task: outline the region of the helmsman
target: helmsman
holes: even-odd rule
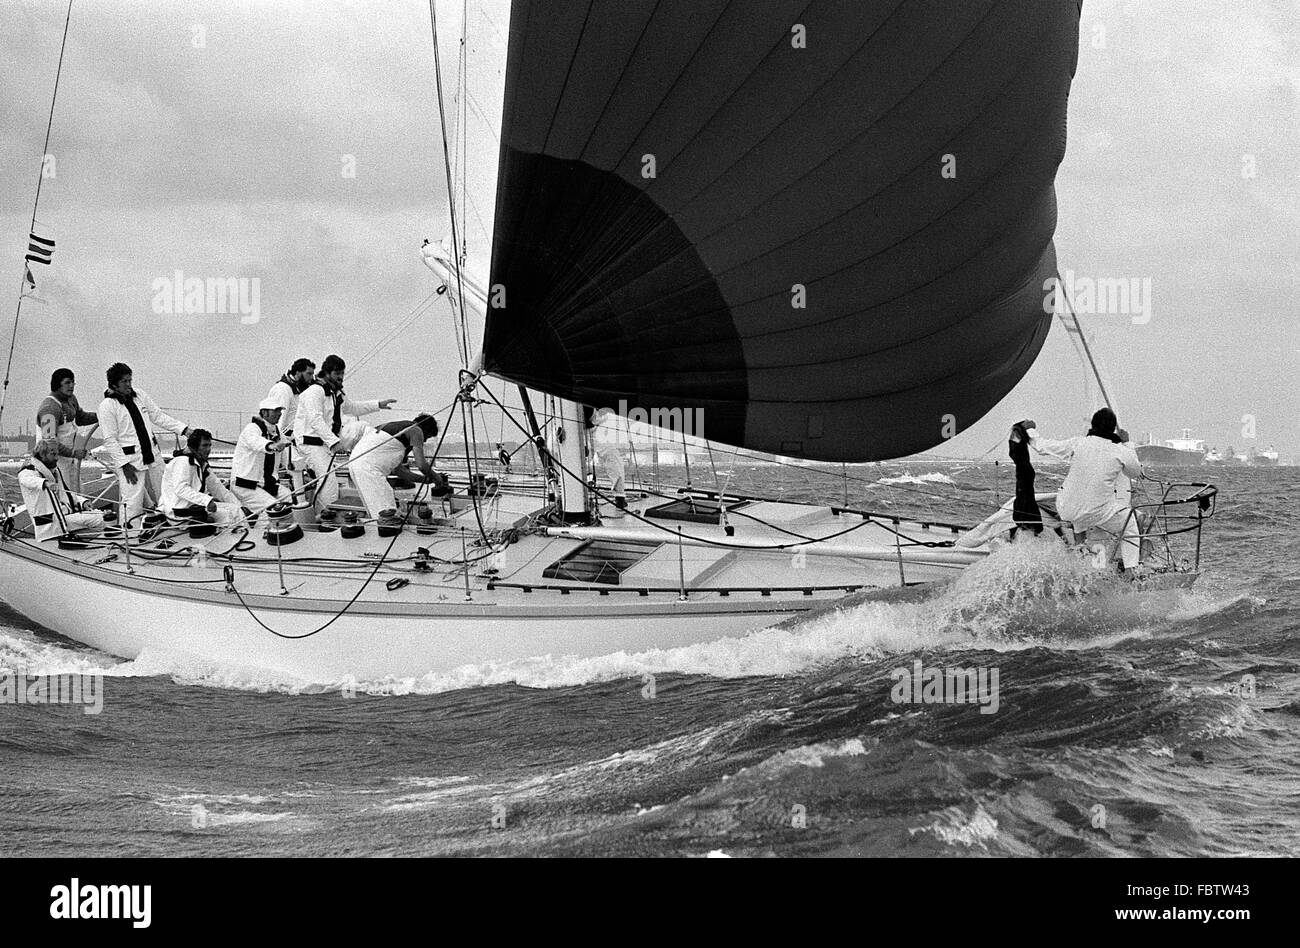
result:
[[[307,495],[317,510],[323,513],[338,499],[338,486],[334,473],[333,452],[340,439],[344,415],[362,415],[390,407],[397,400],[390,398],[375,400],[351,400],[342,391],[346,364],[339,356],[331,354],[323,361],[319,374],[300,396],[294,438],[304,458],[304,485]]]
[[[97,535],[104,529],[103,515],[97,511],[83,510],[77,498],[69,489],[58,468],[58,442],[43,439],[36,446],[31,457],[19,471],[18,478],[26,510],[32,521],[35,536],[38,541],[53,539],[76,531],[84,535]]]
[[[243,429],[234,450],[232,465],[231,491],[243,506],[258,515],[277,501],[292,502],[292,493],[279,485],[277,474],[277,458],[291,443],[279,431],[277,426],[282,417],[280,401],[269,395],[259,406],[259,411]]]
[[[189,435],[190,427],[163,412],[149,395],[132,387],[132,369],[124,363],[114,363],[107,371],[108,388],[97,412],[103,444],[102,450],[109,466],[117,475],[120,505],[120,522],[126,530],[139,528],[138,521],[145,508],[147,491],[156,499],[161,493],[164,466],[154,432],[157,428],[183,436]]]
[[[86,449],[76,447],[77,428],[94,425],[98,422],[95,412],[88,412],[81,408],[75,395],[75,375],[70,369],[60,368],[53,372],[50,385],[51,392],[37,407],[37,423],[43,439],[57,442],[59,457],[58,466],[65,481],[75,492],[80,490],[80,462],[86,455]]]

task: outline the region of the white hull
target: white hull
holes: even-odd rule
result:
[[[233,594],[206,591],[202,599],[163,594],[78,575],[0,549],[0,564],[5,572],[5,599],[19,612],[47,628],[112,655],[134,660],[146,650],[184,655],[220,666],[246,666],[318,683],[338,682],[350,676],[363,680],[416,677],[489,662],[502,664],[543,655],[589,657],[617,652],[667,648],[747,633],[797,613],[775,601],[728,604],[667,600],[656,603],[653,611],[634,603],[576,604],[545,617],[535,609],[457,602],[444,605],[440,615],[362,612],[346,614],[320,633],[298,640],[280,638],[261,628]],[[325,623],[343,603],[323,603],[321,612],[289,608],[259,595],[246,600],[261,622],[286,635],[302,635]]]
[[[129,569],[120,541],[83,552],[18,537],[0,541],[0,598],[37,623],[78,642],[126,659],[164,651],[220,667],[246,667],[313,683],[419,677],[487,663],[504,664],[543,656],[584,657],[670,648],[749,633],[863,590],[900,590],[903,569],[909,587],[956,575],[973,554],[949,549],[953,563],[911,562],[911,553],[882,561],[855,559],[852,547],[816,544],[804,563],[786,551],[762,552],[739,544],[784,541],[788,536],[748,523],[728,538],[718,526],[687,524],[681,545],[673,533],[659,532],[649,554],[611,585],[548,575],[542,568],[585,546],[586,539],[535,532],[520,539],[498,558],[480,561],[466,582],[465,570],[441,565],[422,573],[412,569],[413,554],[422,546],[447,563],[463,556],[461,526],[475,522],[469,505],[452,512],[432,535],[408,530],[394,544],[373,535],[354,540],[309,530],[303,540],[283,548],[286,593],[282,593],[274,550],[256,529],[247,555],[234,561],[235,593],[226,588],[220,554],[233,543],[229,534],[195,542],[176,530],[165,557],[135,548]],[[852,534],[880,547],[894,535],[868,520],[812,506],[757,504],[775,515],[795,518],[800,528],[830,535],[861,523]],[[536,508],[537,499],[505,494],[483,512],[494,526],[507,526]],[[954,534],[932,525],[903,524],[921,539],[941,539]],[[632,517],[597,533],[632,538],[639,534]],[[185,548],[199,542],[212,553],[205,566],[195,566]],[[367,583],[370,562],[387,548],[390,561]],[[646,496],[638,504],[643,510],[666,499]],[[390,591],[389,579],[405,579],[409,585]],[[707,536],[714,546],[691,544]]]

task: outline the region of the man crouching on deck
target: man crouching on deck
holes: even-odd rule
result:
[[[195,428],[188,434],[186,450],[168,462],[163,479],[162,494],[159,506],[171,520],[213,522],[222,527],[232,524],[249,512],[215,475],[211,473],[208,464],[212,443],[211,432]]]
[[[381,521],[398,522],[394,490],[387,480],[391,474],[407,486],[434,484],[432,494],[446,493],[446,477],[434,471],[424,451],[424,442],[436,436],[439,430],[437,421],[429,414],[420,414],[412,421],[395,421],[367,431],[352,450],[349,465],[350,473],[361,494],[370,517]],[[421,471],[421,476],[414,475],[406,466],[408,458]]]

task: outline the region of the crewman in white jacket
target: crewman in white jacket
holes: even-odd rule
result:
[[[281,402],[269,395],[259,406],[259,412],[241,432],[233,453],[231,491],[242,505],[258,515],[277,501],[292,502],[292,494],[278,483],[276,459],[291,445],[277,429],[282,416]]]
[[[53,440],[43,440],[37,444],[30,459],[19,470],[18,479],[26,510],[32,521],[35,537],[39,541],[49,540],[77,531],[83,535],[97,535],[104,529],[103,515],[97,511],[82,511],[78,500],[68,488],[58,468],[59,444]]]
[[[390,407],[397,400],[390,398],[375,400],[351,400],[342,391],[346,364],[339,356],[331,354],[325,358],[318,375],[299,397],[298,412],[295,424],[294,440],[304,458],[303,483],[309,500],[324,520],[333,516],[327,508],[337,500],[338,492],[333,453],[339,441],[345,415],[362,415]]]
[[[591,417],[591,441],[594,445],[598,464],[610,482],[615,508],[611,515],[618,518],[627,507],[625,485],[625,463],[619,446],[620,434],[616,420],[618,416],[608,408],[603,407],[595,410]]]
[[[1108,408],[1102,408],[1093,415],[1091,427],[1087,435],[1058,441],[1039,438],[1036,431],[1028,431],[1030,446],[1039,453],[1070,461],[1070,469],[1057,498],[1057,509],[1061,519],[1072,524],[1076,535],[1086,535],[1085,542],[1100,552],[1103,561],[1108,561],[1118,543],[1124,569],[1136,567],[1140,560],[1140,529],[1136,513],[1131,509],[1128,480],[1142,476],[1141,464],[1132,448],[1118,441],[1116,415]]]
[[[249,513],[241,504],[239,500],[210,470],[208,463],[212,445],[211,433],[203,429],[193,429],[188,436],[186,450],[169,461],[166,466],[159,506],[168,517],[176,521],[195,520],[228,526]]]
[[[120,502],[119,521],[124,529],[137,530],[146,504],[146,492],[156,499],[161,492],[164,462],[160,457],[155,428],[183,436],[189,433],[188,426],[164,413],[148,395],[132,387],[132,369],[123,363],[114,363],[107,371],[108,389],[96,412],[103,441],[102,452],[107,464],[117,475]]]
[[[293,436],[299,398],[301,394],[312,381],[315,373],[315,363],[306,358],[298,358],[292,364],[290,368],[271,388],[266,399],[272,401],[281,409],[282,413],[278,425],[282,438],[291,443]],[[291,451],[277,454],[277,467],[292,466]]]

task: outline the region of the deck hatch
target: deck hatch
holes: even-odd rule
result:
[[[657,543],[602,539],[585,542],[543,570],[543,578],[615,585],[620,584],[622,574],[662,545]]]
[[[663,504],[646,510],[644,515],[653,518],[693,523],[720,524],[720,502],[714,498],[686,497]],[[748,501],[739,500],[726,502],[726,510],[733,511],[748,505]]]

